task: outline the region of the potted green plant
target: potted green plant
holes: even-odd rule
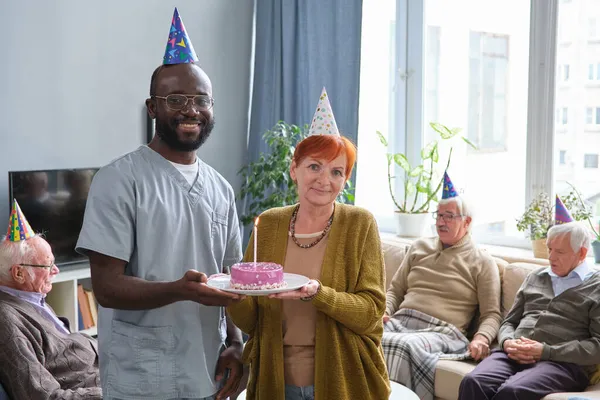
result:
[[[387,172],[389,192],[396,209],[397,223],[397,232],[398,236],[416,237],[423,236],[425,229],[428,225],[432,204],[437,202],[443,179],[443,172],[449,168],[453,148],[450,147],[447,163],[444,169],[439,168],[440,154],[440,142],[460,138],[475,150],[476,146],[465,137],[459,135],[461,128],[450,128],[439,123],[430,123],[431,128],[440,136],[421,149],[419,161],[413,167],[404,153],[387,153]],[[396,178],[391,170],[394,164],[399,166],[403,171],[403,197],[399,199],[394,193],[392,181]],[[384,146],[388,147],[388,143],[385,137],[381,132],[377,131],[378,138]]]
[[[521,217],[517,221],[517,229],[525,233],[531,240],[534,257],[539,258],[548,258],[548,249],[546,244],[547,234],[548,230],[555,224],[554,217],[555,202],[551,201],[547,193],[541,192],[532,200]],[[570,184],[572,190],[565,196],[561,196],[561,199],[575,221],[588,221],[598,239],[598,233],[591,223],[592,212],[583,200],[580,194],[574,186]]]
[[[522,215],[517,221],[517,229],[525,234],[531,240],[534,257],[539,258],[548,258],[548,250],[546,244],[547,231],[554,225],[554,206],[549,197],[545,192],[540,192],[529,204]]]
[[[593,222],[594,212],[593,214],[592,208],[583,198],[580,192],[571,184],[567,182],[571,187],[571,191],[564,200],[564,203],[568,210],[572,210],[571,214],[575,220],[581,221],[586,220],[589,224],[593,235],[592,248],[593,250],[595,263],[600,263],[600,232]]]
[[[261,152],[257,161],[249,163],[241,168],[237,174],[242,176],[242,185],[238,195],[238,199],[248,199],[247,211],[239,218],[244,226],[250,224],[254,218],[264,211],[271,208],[295,204],[298,200],[296,186],[290,176],[289,171],[296,145],[308,135],[308,125],[298,126],[279,121],[274,127],[263,134],[263,139],[268,146],[269,151],[265,153]],[[354,199],[352,182],[349,180],[337,200],[342,203],[353,203]]]

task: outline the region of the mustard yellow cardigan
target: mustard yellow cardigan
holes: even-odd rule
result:
[[[361,208],[336,203],[335,211],[322,267],[321,280],[321,291],[311,300],[318,311],[316,326],[315,351],[315,400],[374,399],[388,399],[390,392],[389,380],[380,342],[383,334],[382,317],[385,309],[384,270],[383,256],[376,222],[369,212]],[[250,337],[244,349],[243,361],[250,364],[250,376],[247,389],[247,400],[284,400],[285,396],[281,300],[264,297],[247,297],[244,301],[229,307],[228,312],[234,323]],[[283,265],[288,241],[288,229],[294,206],[270,209],[261,215],[259,224],[257,260],[275,262]],[[252,239],[245,253],[245,260],[250,261],[254,258]]]

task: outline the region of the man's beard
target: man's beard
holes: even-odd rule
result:
[[[210,121],[206,121],[200,132],[197,139],[190,142],[181,141],[178,136],[176,130],[177,124],[186,120],[174,120],[170,123],[166,121],[156,120],[156,134],[171,150],[186,152],[195,151],[201,147],[208,138],[215,124],[214,117]]]

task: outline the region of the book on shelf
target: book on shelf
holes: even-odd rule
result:
[[[90,300],[85,290],[80,283],[77,288],[77,294],[79,309],[83,323],[83,329],[88,329],[96,325],[95,324],[92,313],[91,308],[92,304],[95,308],[96,306],[94,303],[90,304]]]
[[[93,323],[93,326],[97,326],[98,317],[97,306],[97,302],[94,295],[93,291],[84,289],[86,296],[87,296],[91,314]]]

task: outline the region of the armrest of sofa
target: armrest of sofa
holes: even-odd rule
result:
[[[388,289],[394,275],[402,262],[403,259],[410,246],[410,242],[406,241],[406,239],[383,236],[382,239],[382,249],[384,257],[385,271],[385,288]]]

